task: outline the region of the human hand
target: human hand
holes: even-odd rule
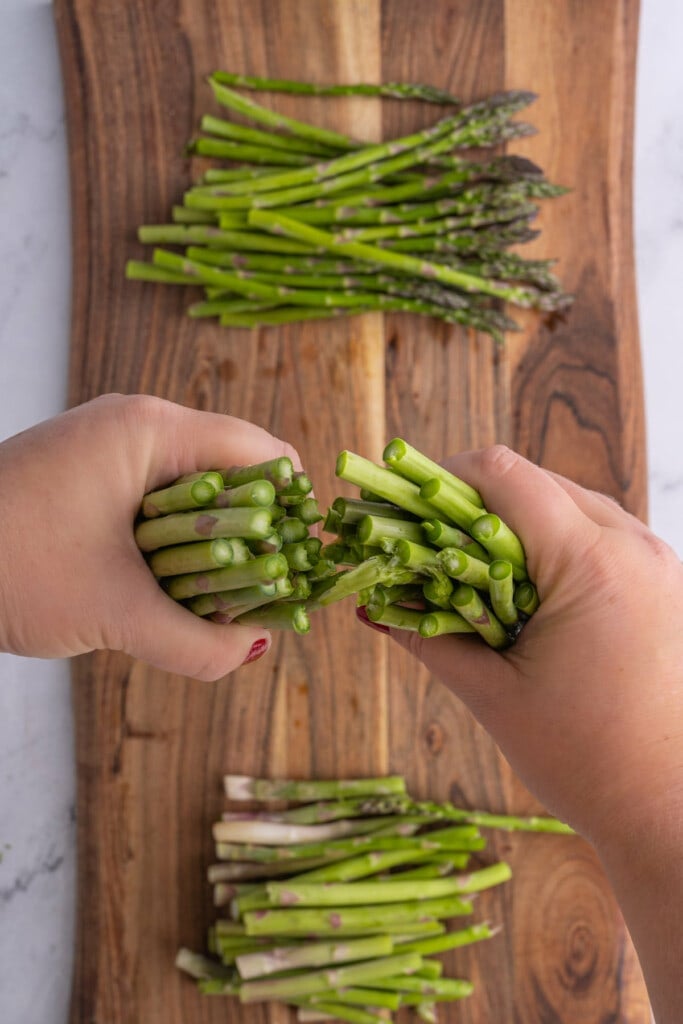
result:
[[[0,564],[0,650],[36,657],[68,657],[96,649],[118,649],[167,670],[206,680],[217,678],[266,652],[271,638],[267,630],[239,625],[218,625],[199,618],[166,596],[152,575],[134,541],[133,525],[143,494],[189,472],[237,464],[249,464],[288,454],[299,464],[293,448],[254,425],[228,416],[192,410],[151,396],[106,395],[16,435],[0,445],[0,521],[2,525],[2,560]]]
[[[610,499],[536,467],[504,447],[454,456],[446,466],[480,491],[487,507],[496,511],[525,542],[529,573],[537,586],[542,603],[513,647],[501,654],[486,647],[479,638],[450,636],[424,640],[418,634],[391,630],[393,638],[410,650],[466,704],[498,743],[515,770],[551,811],[570,823],[600,847],[649,830],[666,814],[683,818],[683,630],[683,568],[672,550]]]

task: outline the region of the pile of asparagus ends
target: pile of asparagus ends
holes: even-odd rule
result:
[[[500,309],[501,302],[551,312],[563,311],[571,302],[552,272],[553,259],[525,259],[509,249],[538,236],[532,225],[538,211],[537,200],[561,195],[567,190],[547,181],[539,168],[526,158],[507,154],[481,158],[481,152],[533,133],[531,126],[512,118],[536,97],[525,91],[502,92],[470,105],[429,86],[403,84],[324,87],[216,72],[208,79],[217,104],[259,128],[208,114],[201,119],[201,135],[188,145],[188,152],[230,165],[208,169],[172,211],[172,224],[142,225],[137,235],[144,244],[183,247],[184,254],[156,248],[151,263],[130,260],[125,271],[129,278],[205,288],[205,299],[189,306],[192,317],[216,317],[226,326],[245,328],[374,311],[410,311],[491,334],[498,342],[517,325]],[[376,145],[276,113],[237,92],[234,87],[319,95],[366,95],[425,101],[451,107],[451,113],[422,130]]]
[[[140,550],[146,554],[150,568],[172,598],[185,604],[193,612],[221,623],[235,621],[277,629],[290,629],[302,634],[310,630],[308,610],[336,572],[335,564],[320,556],[321,540],[310,535],[310,527],[322,519],[307,474],[295,471],[291,459],[283,457],[252,466],[197,473],[182,477],[169,487],[145,495],[134,535]]]
[[[483,864],[480,857],[486,845],[480,827],[566,834],[573,830],[554,819],[502,816],[410,799],[402,777],[296,782],[226,775],[225,794],[232,801],[265,801],[265,809],[249,813],[227,813],[213,827],[217,862],[207,870],[216,905],[225,913],[209,928],[209,957],[181,948],[176,965],[197,979],[202,993],[236,997],[242,1002],[279,1001],[296,1008],[299,1021],[340,1020],[363,1024],[391,1020],[392,1010],[413,1006],[422,1020],[436,1022],[438,1003],[471,996],[474,986],[467,980],[442,976],[443,964],[433,956],[493,937],[499,929],[486,922],[451,928],[445,922],[469,916],[476,893],[508,881],[512,873],[505,862]],[[275,813],[267,809],[270,801],[294,801],[298,806]],[[468,866],[473,853],[479,863]]]
[[[337,541],[323,549],[324,554],[338,563],[354,565],[352,569],[336,577],[319,601],[324,606],[354,594],[370,621],[399,629],[417,630],[424,639],[446,634],[478,633],[491,647],[501,649],[511,643],[540,602],[535,586],[528,578],[524,548],[517,535],[496,515],[488,512],[478,491],[397,437],[388,444],[383,453],[386,469],[346,450],[337,459],[336,476],[361,488],[361,499],[338,498],[327,513],[323,529],[337,534]]]

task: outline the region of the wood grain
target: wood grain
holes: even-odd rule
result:
[[[642,410],[630,228],[632,100],[638,2],[618,0],[611,4],[534,0],[279,0],[57,0],[55,7],[63,64],[71,147],[74,271],[71,401],[75,403],[109,390],[140,391],[254,420],[297,445],[324,504],[338,492],[332,473],[334,455],[345,446],[377,459],[386,438],[401,432],[436,458],[458,449],[506,440],[541,463],[615,495],[640,516],[646,513]],[[204,76],[216,67],[321,81],[423,79],[471,99],[508,86],[531,88],[542,96],[531,114],[541,133],[518,147],[575,190],[570,197],[544,207],[538,252],[561,257],[560,272],[578,300],[566,322],[549,324],[530,316],[504,349],[454,328],[411,316],[371,317],[242,333],[191,322],[182,315],[185,297],[169,289],[123,281],[124,260],[141,255],[133,234],[138,223],[162,221],[188,181],[190,169],[180,153],[209,102]],[[355,628],[352,607],[336,607],[317,617],[312,637],[278,639],[269,659],[212,686],[167,675],[118,655],[100,654],[74,661],[73,688],[78,772],[79,902],[72,1024],[166,1024],[286,1020],[284,1010],[202,999],[171,967],[177,945],[200,946],[212,913],[202,873],[210,859],[209,824],[221,811],[219,779],[224,770],[306,776],[403,771],[416,794],[523,813],[538,808],[490,741],[456,699],[407,656],[368,630]],[[511,861],[516,879],[504,892],[481,894],[477,914],[506,925],[495,943],[451,955],[447,968],[478,983],[475,998],[442,1013],[442,1020],[474,1024],[495,1020],[534,1024],[648,1024],[649,1012],[636,961],[604,878],[590,850],[578,840],[497,836],[493,849]],[[409,104],[277,96],[271,101],[279,109],[374,140],[432,121],[435,109]]]

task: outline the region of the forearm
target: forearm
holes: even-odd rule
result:
[[[653,825],[646,834],[635,827],[630,838],[610,843],[599,850],[606,871],[613,887],[638,954],[647,985],[656,1024],[680,1024],[682,1002],[680,973],[683,956],[683,930],[680,925],[683,902],[683,808],[679,799],[677,813],[672,811],[658,821],[652,816]],[[638,816],[638,808],[634,805],[634,814]]]

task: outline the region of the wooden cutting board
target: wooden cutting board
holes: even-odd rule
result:
[[[219,0],[56,0],[69,123],[74,235],[73,330],[70,397],[73,404],[107,391],[144,392],[254,420],[297,446],[324,505],[339,492],[333,474],[335,454],[345,446],[379,459],[385,440],[400,433],[436,459],[458,449],[506,441],[541,464],[614,495],[639,516],[646,513],[643,419],[630,220],[634,65],[638,0],[591,3],[568,0]],[[562,281],[578,297],[569,317],[553,324],[530,315],[505,347],[431,320],[381,315],[245,333],[187,320],[181,290],[124,282],[124,260],[142,255],[133,234],[138,223],[164,221],[190,179],[182,147],[211,103],[204,76],[215,67],[320,81],[426,80],[469,99],[514,86],[541,94],[530,115],[541,133],[517,146],[574,191],[562,200],[544,205],[534,254],[559,256]],[[312,636],[277,638],[271,657],[214,685],[167,675],[119,655],[102,653],[73,662],[78,778],[79,896],[72,1024],[177,1024],[288,1019],[285,1011],[203,998],[172,967],[178,945],[201,948],[212,911],[203,872],[211,859],[209,827],[221,810],[220,776],[225,771],[308,777],[404,772],[413,794],[501,811],[527,813],[538,809],[491,742],[456,699],[399,649],[354,622],[351,603],[317,615]],[[593,853],[581,840],[498,834],[490,851],[511,861],[515,878],[505,889],[480,896],[476,914],[505,926],[496,940],[449,956],[447,972],[474,979],[476,996],[440,1012],[443,1021],[531,1024],[645,1024],[650,1021],[644,987],[619,914]],[[399,134],[435,119],[436,109],[411,103],[274,97],[276,108],[370,139]]]

